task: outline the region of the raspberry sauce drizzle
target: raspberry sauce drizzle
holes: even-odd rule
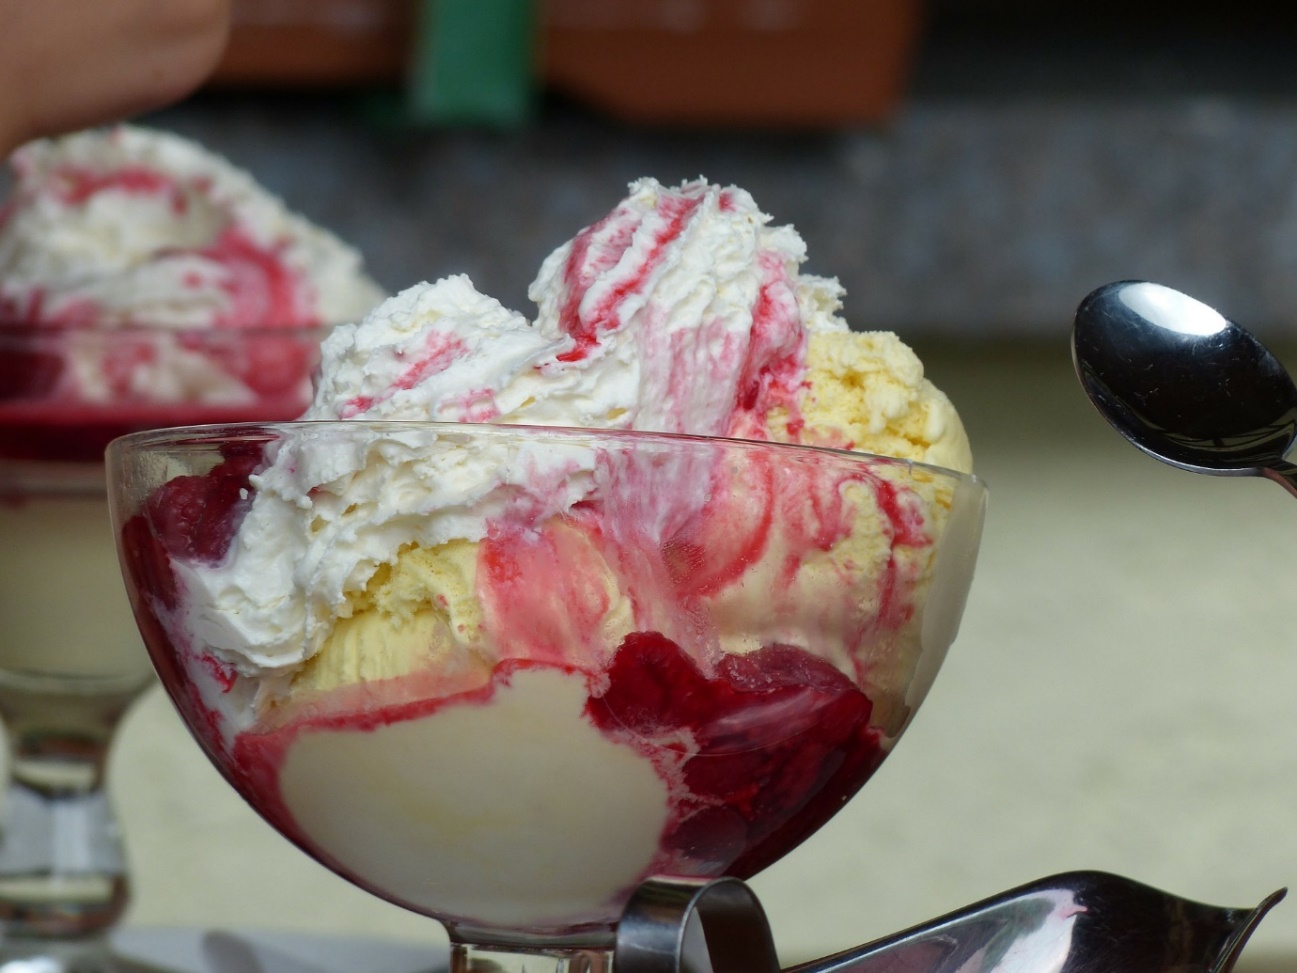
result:
[[[628,297],[640,291],[665,259],[669,245],[683,234],[704,196],[665,196],[653,214],[661,223],[654,227],[646,253],[638,263],[626,269],[619,278],[607,282],[607,289],[591,307],[583,307],[591,285],[615,267],[631,248],[638,231],[649,219],[643,215],[637,223],[623,223],[626,215],[621,208],[575,237],[564,270],[564,285],[567,291],[560,310],[559,327],[576,341],[576,348],[557,357],[561,361],[569,362],[584,359],[598,343],[601,334],[622,326],[621,312]]]
[[[589,695],[585,716],[607,737],[637,751],[671,781],[671,815],[654,861],[645,865],[644,876],[659,871],[702,876],[729,874],[747,877],[776,860],[824,824],[866,781],[886,756],[877,732],[869,726],[871,702],[852,682],[827,663],[794,646],[772,645],[744,657],[729,656],[710,677],[677,645],[656,632],[630,634],[616,651],[604,691]],[[493,694],[521,668],[549,668],[580,675],[573,667],[515,660],[498,664],[488,685],[456,695],[307,716],[269,731],[240,733],[221,765],[227,776],[277,829],[331,867],[364,886],[364,879],[341,865],[299,828],[279,788],[279,773],[292,746],[306,734],[318,732],[363,732],[402,721],[430,718],[448,707],[489,705]],[[695,743],[687,751],[677,744],[685,731]]]

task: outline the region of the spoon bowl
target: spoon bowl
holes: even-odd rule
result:
[[[1268,911],[1286,895],[1281,888],[1252,908],[1223,908],[1184,899],[1117,875],[1095,871],[1078,871],[1049,876],[867,944],[784,969],[783,973],[948,973],[973,969],[985,973],[1093,973],[1112,970],[1139,970],[1148,973],[1230,973],[1249,938]],[[618,928],[614,968],[621,973],[678,973],[698,969],[721,973],[779,973],[771,934],[759,902],[747,886],[732,878],[703,882],[657,876],[642,883],[629,901]]]
[[[1107,421],[1132,444],[1161,461],[1193,472],[1231,476],[1262,476],[1275,480],[1297,496],[1297,468],[1285,458],[1297,437],[1297,387],[1281,363],[1257,338],[1209,306],[1169,287],[1150,282],[1127,280],[1107,284],[1090,293],[1077,308],[1072,337],[1073,361],[1083,389]]]

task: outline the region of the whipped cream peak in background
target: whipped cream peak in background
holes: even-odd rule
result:
[[[576,344],[551,370],[570,383],[596,389],[612,383],[625,389],[625,400],[612,406],[611,424],[644,430],[763,438],[764,416],[773,406],[787,404],[798,390],[808,330],[846,330],[846,324],[833,316],[836,282],[799,277],[798,268],[807,255],[804,243],[791,227],[773,227],[746,191],[695,181],[670,189],[649,178],[632,183],[629,196],[606,216],[547,257],[528,293],[538,306],[537,328],[543,332],[568,335]],[[826,297],[805,302],[818,313],[803,319],[797,295],[799,287],[810,295],[822,292]]]
[[[248,175],[197,144],[170,133],[123,125],[28,143],[13,154],[14,192],[0,214],[0,318],[33,325],[136,325],[165,328],[315,326],[359,319],[383,297],[383,292],[364,271],[359,253],[330,233],[295,214]]]

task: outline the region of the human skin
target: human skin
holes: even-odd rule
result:
[[[0,159],[26,141],[120,119],[175,101],[189,93],[213,70],[224,49],[229,28],[229,0],[0,0],[0,155]]]

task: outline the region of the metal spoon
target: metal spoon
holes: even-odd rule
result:
[[[1189,901],[1116,875],[1086,870],[1047,877],[874,942],[789,968],[782,973],[975,973],[1229,973],[1250,935],[1285,892],[1277,890],[1252,909],[1223,908]],[[779,973],[772,937],[759,901],[748,886],[736,879],[698,880],[655,878],[644,882],[631,898],[618,929],[613,968],[617,973]]]
[[[1166,463],[1195,472],[1231,476],[1262,476],[1276,481],[1297,496],[1297,466],[1285,459],[1297,436],[1297,386],[1272,353],[1251,334],[1207,305],[1169,287],[1144,281],[1119,281],[1097,288],[1082,301],[1076,313],[1072,338],[1074,366],[1087,395],[1112,426],[1137,447]]]

